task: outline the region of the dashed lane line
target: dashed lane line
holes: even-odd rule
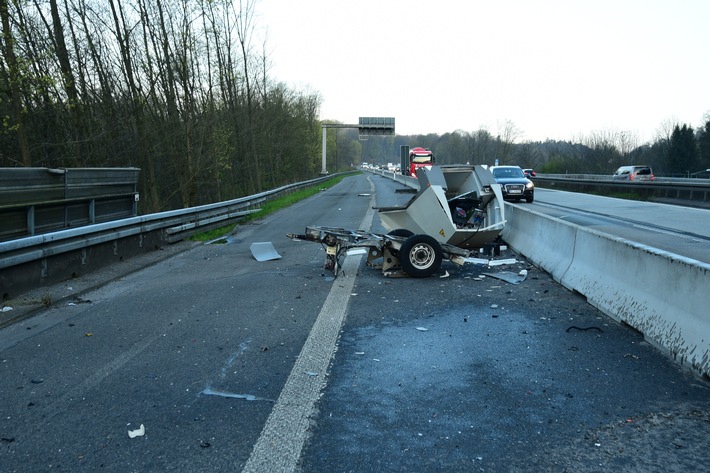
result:
[[[347,305],[354,286],[356,275],[363,255],[347,256],[339,274],[298,357],[281,393],[273,408],[244,468],[242,473],[262,473],[291,472],[295,471],[306,439],[311,417],[314,411],[316,403],[326,383],[326,373],[331,359],[335,352],[338,336],[345,318]],[[372,191],[369,208],[359,228],[364,229],[371,228],[374,213],[375,195],[373,182],[369,183]]]

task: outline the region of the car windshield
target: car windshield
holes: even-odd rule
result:
[[[516,168],[510,167],[512,168],[497,168],[493,170],[493,174],[495,178],[524,178],[523,172],[520,168]]]
[[[432,160],[432,156],[428,154],[426,155],[416,155],[412,156],[411,161],[411,162],[416,163],[430,163]]]

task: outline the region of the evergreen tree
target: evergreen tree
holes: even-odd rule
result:
[[[673,174],[687,174],[694,171],[698,164],[698,148],[694,132],[692,128],[684,124],[683,127],[675,126],[671,136],[670,145],[668,152],[666,169]]]
[[[708,120],[703,128],[699,131],[698,136],[699,149],[700,157],[700,169],[710,169],[710,120]]]

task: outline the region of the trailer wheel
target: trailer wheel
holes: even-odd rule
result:
[[[414,235],[415,234],[411,231],[403,228],[401,228],[390,231],[387,235],[391,236],[406,237],[410,237]]]
[[[438,270],[442,262],[443,254],[441,247],[437,240],[428,235],[419,234],[409,237],[401,246],[399,253],[400,264],[403,270],[410,276],[419,278],[428,277]]]

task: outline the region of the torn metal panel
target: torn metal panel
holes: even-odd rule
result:
[[[505,224],[504,206],[499,184],[494,181],[490,172],[479,165],[457,165],[453,166],[434,166],[430,169],[421,168],[418,173],[419,191],[405,206],[376,207],[382,224],[389,232],[385,235],[334,227],[308,226],[305,234],[287,234],[292,239],[323,243],[326,254],[324,268],[332,270],[337,277],[341,256],[348,253],[354,248],[366,248],[368,252],[368,265],[380,267],[384,275],[393,276],[403,273],[413,277],[427,277],[437,273],[443,259],[461,266],[481,248],[497,239]],[[374,263],[381,258],[382,264]]]
[[[260,262],[278,259],[282,258],[277,252],[271,242],[256,242],[251,244],[250,249],[255,259]]]
[[[404,206],[378,208],[378,214],[386,230],[407,229],[416,234],[424,234],[432,236],[440,242],[467,249],[477,249],[496,239],[505,226],[504,204],[499,184],[495,183],[490,172],[479,165],[450,165],[437,166],[418,172],[419,192]]]

